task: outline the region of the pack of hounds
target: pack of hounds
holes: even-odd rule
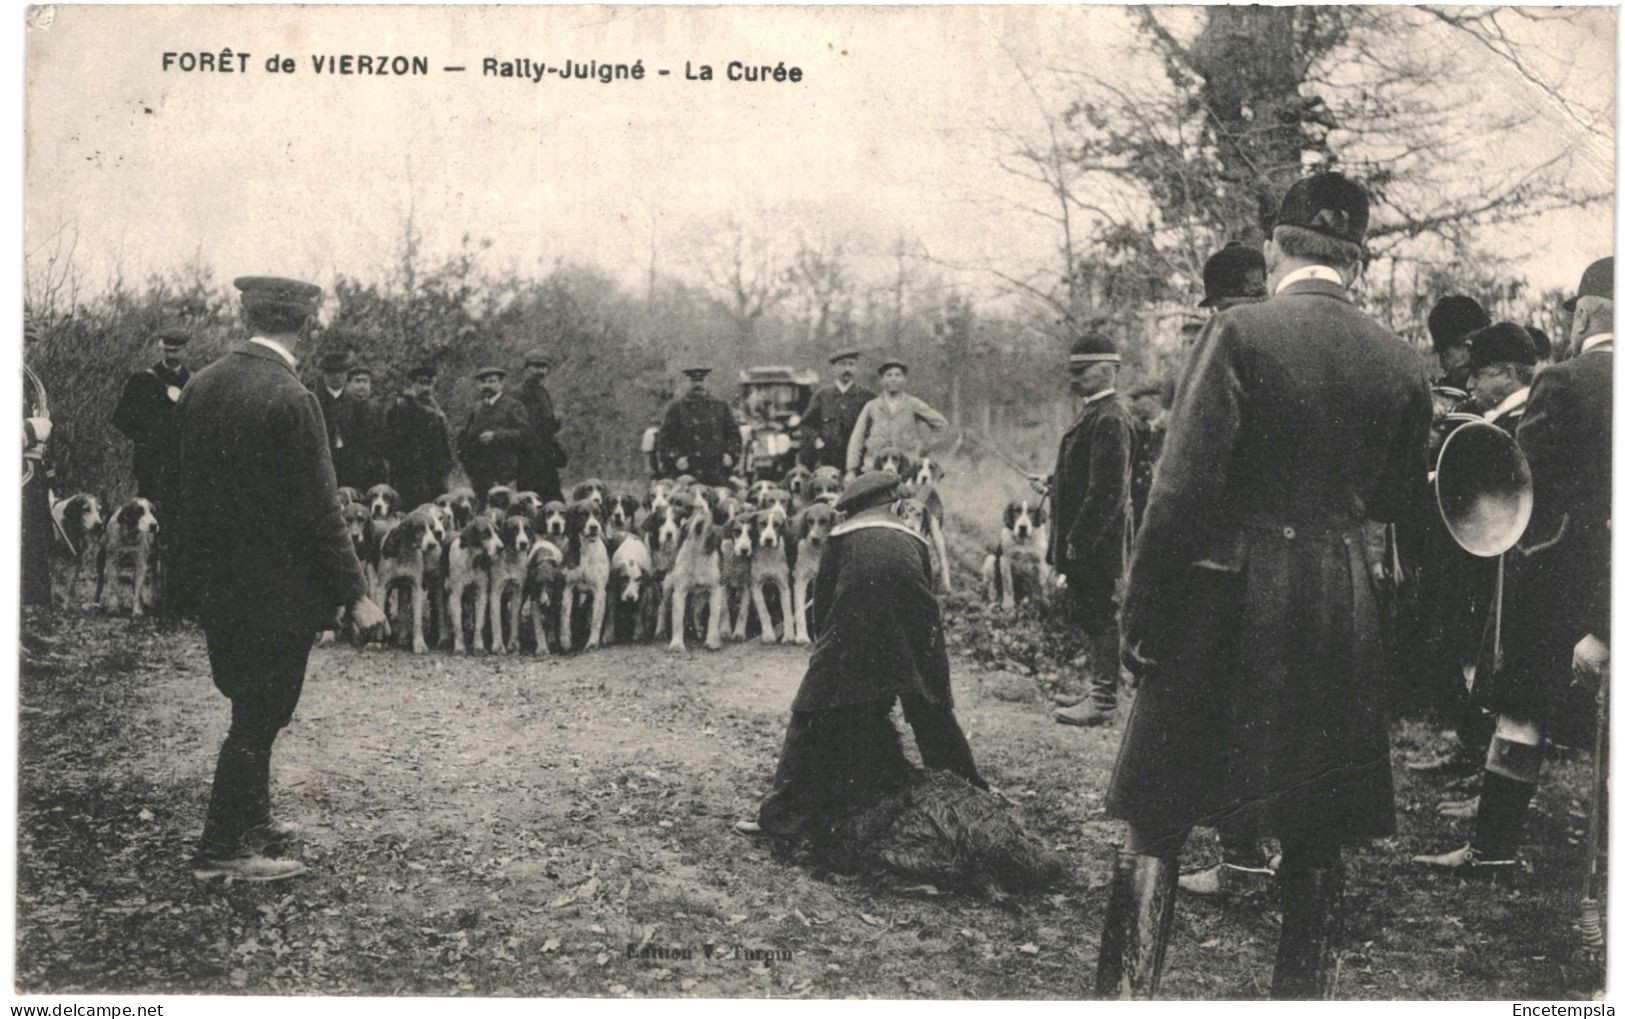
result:
[[[481,497],[469,488],[455,488],[416,508],[402,507],[397,491],[386,484],[337,490],[344,521],[375,601],[386,609],[394,638],[421,654],[433,647],[498,654],[587,651],[608,644],[665,640],[673,651],[685,651],[690,632],[712,650],[756,634],[763,643],[810,643],[810,603],[825,544],[841,516],[833,507],[845,487],[838,469],[796,467],[780,477],[705,486],[690,475],[650,481],[641,493],[618,492],[594,477],[573,486],[568,501],[544,501],[537,493],[495,486]],[[95,562],[95,605],[108,612],[151,613],[162,599],[158,511],[149,500],[134,497],[105,519],[99,497],[82,492],[52,504],[68,560],[63,602],[76,600],[86,567]],[[906,479],[891,511],[928,540],[938,586],[951,590],[937,463],[886,450],[874,465]]]

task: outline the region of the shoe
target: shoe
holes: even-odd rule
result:
[[[1056,709],[1052,714],[1056,721],[1065,724],[1090,727],[1112,724],[1116,707],[1100,708],[1092,698],[1087,698],[1074,706]]]
[[[1056,708],[1067,708],[1075,706],[1081,703],[1087,699],[1088,693],[1062,693],[1055,696],[1052,701]]]
[[[740,834],[753,836],[762,834],[763,830],[760,824],[754,820],[742,819],[734,823],[733,830]]]
[[[1407,761],[1405,767],[1413,773],[1423,775],[1434,775],[1455,777],[1473,773],[1478,767],[1481,761],[1475,759],[1458,744],[1448,751],[1429,758],[1415,759]]]
[[[1249,867],[1226,863],[1219,863],[1205,870],[1180,875],[1178,882],[1179,889],[1188,893],[1201,896],[1211,896],[1243,891],[1250,887],[1260,886],[1275,877],[1274,871],[1266,867]]]
[[[1474,819],[1478,816],[1479,803],[1478,796],[1466,799],[1441,802],[1438,808],[1438,812],[1441,816],[1459,820],[1469,820]]]
[[[1118,851],[1100,944],[1095,990],[1099,999],[1145,1000],[1156,997],[1173,922],[1178,858],[1166,859]]]
[[[1512,874],[1521,869],[1521,862],[1514,857],[1500,858],[1489,858],[1469,844],[1454,851],[1442,854],[1413,856],[1410,862],[1450,872],[1462,877],[1491,878]]]
[[[308,869],[304,863],[298,860],[267,857],[259,854],[251,854],[237,857],[212,859],[200,858],[193,863],[193,877],[199,880],[208,880],[218,877],[236,881],[260,883],[284,880],[305,873]]]

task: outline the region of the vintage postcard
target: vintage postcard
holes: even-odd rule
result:
[[[11,997],[19,1007],[95,999],[110,1008],[202,995],[465,998],[1293,999],[1587,1001],[1605,993],[1616,16],[1615,7],[1243,6],[41,6],[24,11],[23,472]]]

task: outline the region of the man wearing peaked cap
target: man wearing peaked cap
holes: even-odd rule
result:
[[[1106,801],[1106,816],[1127,822],[1128,838],[1114,869],[1096,977],[1099,995],[1154,995],[1170,931],[1179,857],[1193,825],[1214,825],[1240,836],[1280,838],[1282,919],[1271,994],[1285,999],[1331,995],[1342,897],[1341,844],[1394,833],[1384,652],[1363,544],[1366,518],[1387,522],[1409,512],[1424,498],[1431,401],[1421,357],[1354,306],[1346,289],[1358,274],[1370,208],[1362,187],[1337,172],[1299,180],[1287,191],[1264,249],[1272,299],[1215,315],[1184,376],[1130,567],[1121,620],[1125,661],[1144,677],[1123,733]]]
[[[860,353],[855,347],[836,351],[829,360],[835,371],[835,383],[818,389],[809,402],[799,426],[802,439],[801,457],[803,465],[811,469],[826,465],[844,469],[847,448],[852,431],[862,410],[875,396],[874,392],[855,382]]]
[[[882,392],[864,405],[853,425],[845,450],[845,465],[849,478],[872,467],[881,450],[894,449],[901,451],[914,462],[930,449],[949,425],[946,417],[917,396],[904,392],[909,367],[901,360],[894,358],[882,361],[878,369]],[[947,573],[945,568],[943,585],[948,586]]]
[[[711,369],[703,366],[692,366],[682,370],[690,382],[688,390],[667,406],[655,443],[655,456],[665,476],[688,473],[705,485],[723,485],[741,457],[741,435],[738,421],[727,404],[709,393],[706,381]]]
[[[1489,316],[1475,300],[1465,295],[1447,295],[1436,302],[1427,318],[1428,330],[1443,373],[1440,383],[1454,388],[1465,389],[1470,371],[1468,364],[1468,350],[1465,340],[1468,335],[1492,324]]]
[[[532,349],[525,356],[525,377],[516,395],[525,408],[533,430],[521,456],[519,484],[522,490],[536,491],[545,501],[563,501],[559,473],[568,462],[568,456],[559,439],[561,424],[555,412],[552,397],[545,384],[552,367],[551,358],[542,349]]]
[[[1240,304],[1261,301],[1267,298],[1266,281],[1267,271],[1263,253],[1239,241],[1231,241],[1225,247],[1208,258],[1203,267],[1204,298],[1199,302],[1198,307],[1211,307],[1218,311]]]
[[[414,507],[433,500],[447,489],[447,477],[454,464],[451,437],[446,417],[434,398],[435,368],[431,365],[418,365],[408,373],[408,389],[391,404],[386,419],[386,456],[390,471],[390,483],[400,495],[404,506]]]
[[[1126,561],[1131,527],[1131,481],[1134,423],[1114,385],[1121,359],[1114,342],[1104,332],[1090,331],[1073,342],[1067,360],[1071,395],[1081,402],[1080,412],[1061,439],[1054,471],[1047,483],[1053,507],[1046,560],[1066,581],[1070,628],[1068,656],[1079,675],[1072,679],[1088,691],[1081,701],[1053,712],[1058,723],[1088,726],[1109,724],[1115,716],[1120,668],[1120,643],[1117,625],[1118,587]]]
[[[789,838],[816,832],[902,785],[911,771],[889,714],[899,699],[925,767],[951,771],[978,788],[987,789],[955,714],[942,620],[932,585],[927,542],[889,511],[900,490],[900,478],[886,472],[867,472],[849,484],[837,506],[849,518],[831,530],[815,584],[811,629],[815,641],[805,676],[797,692],[771,788],[761,802],[755,819],[739,821],[737,830]]]
[[[129,376],[111,421],[133,444],[133,464],[138,496],[154,501],[162,508],[175,470],[174,406],[191,375],[182,358],[190,337],[184,332],[172,330],[161,333],[157,340],[159,360],[149,367]]]
[[[1528,462],[1534,490],[1534,510],[1516,550],[1507,555],[1502,638],[1504,666],[1490,684],[1490,708],[1496,713],[1493,737],[1485,756],[1474,832],[1468,844],[1445,854],[1415,857],[1416,862],[1468,876],[1517,871],[1519,834],[1536,789],[1546,740],[1572,746],[1590,746],[1597,733],[1599,686],[1607,682],[1610,651],[1613,346],[1612,258],[1588,266],[1576,299],[1571,334],[1579,343],[1576,355],[1545,368],[1535,377],[1515,437]],[[1509,342],[1497,345],[1503,357],[1519,345]]]
[[[457,437],[458,450],[463,466],[478,497],[483,500],[490,488],[499,485],[517,487],[522,451],[533,435],[533,427],[523,404],[503,391],[507,370],[498,366],[485,366],[473,373],[479,385],[479,396]]]
[[[302,862],[265,856],[268,847],[285,845],[298,827],[272,814],[269,777],[272,746],[297,706],[315,633],[331,626],[336,609],[348,607],[352,623],[362,632],[385,629],[383,613],[372,603],[340,511],[318,400],[297,378],[295,355],[315,312],[320,289],[295,281],[255,277],[238,279],[250,342],[199,371],[184,388],[176,407],[180,467],[174,492],[177,563],[171,590],[184,607],[192,607],[203,626],[214,684],[231,702],[231,725],[220,751],[193,874],[200,879],[219,877],[251,882],[281,880],[303,872]]]

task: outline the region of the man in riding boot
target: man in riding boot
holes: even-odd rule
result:
[[[1494,734],[1484,764],[1474,835],[1468,844],[1449,853],[1417,856],[1413,861],[1465,876],[1493,876],[1518,870],[1518,834],[1535,791],[1546,741],[1569,746],[1583,746],[1595,736],[1597,682],[1608,660],[1610,585],[1613,258],[1593,262],[1582,278],[1578,297],[1570,300],[1579,354],[1543,370],[1534,381],[1515,436],[1529,463],[1534,489],[1534,513],[1518,544],[1507,553],[1503,625],[1504,664],[1491,680],[1490,705],[1496,713]]]
[[[1106,816],[1128,822],[1128,838],[1116,861],[1096,976],[1097,994],[1148,997],[1156,992],[1172,923],[1179,855],[1191,827],[1208,823],[1241,837],[1280,839],[1282,919],[1271,994],[1281,999],[1331,996],[1342,895],[1341,844],[1395,832],[1380,621],[1364,533],[1367,518],[1389,522],[1419,506],[1432,404],[1421,357],[1351,303],[1347,289],[1359,272],[1369,204],[1363,187],[1335,172],[1298,181],[1286,192],[1265,248],[1272,300],[1225,310],[1210,320],[1181,384],[1129,575],[1122,616],[1124,658],[1141,679],[1108,791]]]
[[[1073,705],[1055,709],[1054,716],[1060,723],[1089,726],[1109,724],[1115,715],[1121,659],[1117,621],[1120,580],[1127,557],[1130,532],[1130,501],[1134,422],[1114,388],[1121,357],[1110,337],[1092,331],[1074,342],[1068,360],[1071,393],[1083,401],[1079,415],[1063,436],[1048,490],[1053,500],[1053,520],[1046,560],[1066,581],[1070,623],[1075,626],[1079,646],[1072,660],[1081,665],[1087,658],[1088,696]]]

